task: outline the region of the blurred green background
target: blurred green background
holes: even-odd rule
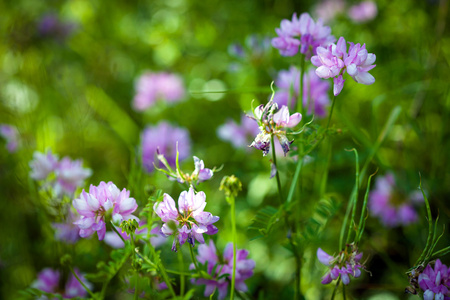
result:
[[[0,2],[0,123],[16,125],[23,143],[18,153],[8,153],[3,147],[0,153],[0,299],[18,299],[18,291],[30,286],[39,271],[46,267],[59,268],[59,257],[69,246],[56,247],[51,228],[44,226],[53,217],[43,216],[35,183],[28,176],[33,151],[50,149],[62,157],[81,158],[94,173],[84,186],[112,180],[119,188],[128,187],[141,207],[154,189],[162,189],[176,199],[182,188],[159,174],[144,175],[129,181],[133,165],[138,165],[140,133],[145,126],[165,120],[188,129],[192,140],[192,154],[204,160],[207,167],[224,165],[224,169],[201,187],[207,194],[209,211],[221,217],[217,244],[220,249],[231,239],[229,209],[218,187],[223,175],[235,174],[242,180],[244,189],[238,197],[237,210],[239,238],[238,248],[247,248],[257,264],[254,277],[247,281],[253,299],[272,299],[277,295],[290,298],[294,258],[284,246],[275,242],[284,236],[251,240],[247,229],[258,209],[266,205],[277,205],[275,181],[269,179],[270,163],[259,151],[237,150],[217,137],[215,130],[230,117],[239,122],[241,112],[249,110],[252,99],[264,104],[270,94],[270,84],[280,70],[299,64],[299,57],[281,57],[276,49],[269,47],[261,55],[247,48],[247,58],[239,60],[227,51],[231,43],[244,43],[251,34],[272,38],[282,19],[290,19],[293,13],[309,12],[316,19],[317,1],[178,0],[132,1],[77,0],[69,1],[44,1],[19,0]],[[430,199],[434,217],[439,213],[442,225],[449,225],[450,174],[448,170],[450,147],[450,39],[448,23],[448,1],[377,0],[378,13],[375,19],[358,25],[349,19],[345,10],[328,22],[334,35],[356,43],[365,43],[368,51],[377,55],[376,68],[371,71],[377,82],[370,86],[359,85],[348,78],[336,104],[332,122],[343,132],[334,138],[327,191],[339,195],[331,206],[336,208],[326,221],[322,220],[315,235],[307,238],[303,283],[306,299],[320,299],[330,294],[332,286],[321,286],[319,282],[324,270],[314,258],[317,247],[337,250],[338,230],[354,180],[354,156],[343,149],[357,148],[362,161],[368,156],[390,113],[397,106],[401,107],[400,116],[381,147],[369,169],[383,174],[390,169],[397,175],[404,191],[417,189],[420,174]],[[349,287],[355,298],[404,299],[403,291],[408,284],[405,273],[423,249],[426,240],[427,224],[422,206],[420,223],[387,231],[377,219],[369,218],[362,249],[368,256],[367,268],[373,275],[365,274]],[[174,72],[182,76],[188,92],[185,101],[174,105],[159,104],[144,113],[133,111],[131,104],[136,80],[145,70]],[[72,250],[82,271],[93,272],[97,261],[108,259],[109,247],[94,239],[80,241]],[[70,34],[42,35],[38,29],[39,23],[46,14],[54,14],[62,23],[72,26]],[[292,176],[293,162],[288,157],[279,163],[283,182]],[[304,186],[314,185],[315,169],[311,167],[303,171]],[[305,197],[306,206],[312,211],[319,199]],[[193,169],[193,162],[188,158],[183,165],[183,169]],[[439,247],[448,246],[450,240],[446,233]],[[110,294],[111,299],[124,299],[124,295]],[[170,258],[170,244],[162,251]],[[199,289],[195,297],[201,297],[203,290]],[[346,1],[346,7],[358,2]],[[167,259],[169,264],[177,257]]]

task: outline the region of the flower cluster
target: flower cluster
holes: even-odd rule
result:
[[[74,275],[71,275],[68,280],[63,291],[59,291],[60,272],[56,270],[49,268],[44,268],[38,275],[37,280],[33,282],[32,287],[36,288],[47,293],[61,293],[64,299],[68,299],[76,297],[83,297],[83,298],[87,296],[87,292],[81,284]],[[86,280],[82,274],[75,268],[74,271],[84,284],[90,289],[93,287],[91,283]]]
[[[329,104],[328,90],[330,86],[328,82],[322,80],[315,74],[314,69],[310,69],[305,75],[303,79],[303,89],[302,98],[304,107],[308,107],[308,113],[313,114],[318,117],[326,117],[326,108]],[[295,105],[299,96],[299,88],[300,70],[293,66],[291,66],[289,70],[283,70],[279,72],[275,84],[279,90],[275,93],[273,101],[281,106],[288,105],[290,98],[292,105]]]
[[[190,151],[191,145],[189,133],[186,129],[170,125],[168,122],[162,122],[155,126],[149,126],[145,128],[141,135],[142,162],[145,169],[149,173],[154,170],[154,164],[158,161],[155,156],[162,154],[165,158],[171,167],[176,167],[177,149],[180,150],[178,158],[181,161],[190,156]]]
[[[291,21],[285,19],[281,21],[280,28],[275,29],[278,37],[272,39],[272,45],[276,48],[280,50],[280,54],[284,56],[295,56],[299,51],[308,58],[311,58],[311,53],[316,54],[316,50],[319,46],[326,47],[331,43],[335,41],[335,37],[331,33],[330,27],[324,26],[322,20],[320,19],[315,23],[308,13],[302,13],[298,19],[295,12]]]
[[[393,174],[389,173],[384,176],[377,179],[374,190],[370,192],[368,205],[370,213],[374,216],[378,217],[385,227],[393,227],[415,223],[418,219],[418,215],[414,208],[413,204],[422,202],[423,200],[422,194],[418,191],[412,193],[408,196],[403,195],[397,191],[395,181]]]
[[[418,282],[420,287],[424,292],[424,300],[431,300],[435,299],[437,300],[450,299],[450,269],[445,265],[437,258],[434,265],[434,270],[429,263],[424,270],[418,277]]]
[[[354,22],[359,23],[369,21],[375,18],[378,12],[377,6],[375,2],[371,1],[364,1],[362,2],[354,5],[349,8],[348,14],[349,16]]]
[[[11,125],[4,124],[0,124],[0,136],[4,138],[6,141],[6,147],[9,152],[12,153],[16,152],[18,150],[20,143],[20,136],[18,130],[17,132],[17,128]]]
[[[291,128],[296,126],[301,121],[302,115],[297,113],[290,115],[287,106],[283,106],[276,112],[278,105],[271,100],[265,105],[260,105],[254,110],[252,119],[256,120],[259,126],[260,131],[250,146],[263,151],[263,156],[267,155],[270,149],[271,137],[276,136],[282,147],[285,156],[287,152],[288,152],[293,141],[289,141],[286,135],[286,128]]]
[[[124,220],[133,219],[137,219],[132,213],[138,208],[135,199],[129,197],[130,193],[125,188],[121,191],[117,188],[115,184],[111,182],[100,182],[99,186],[95,186],[91,185],[88,194],[83,190],[79,198],[72,201],[73,205],[77,211],[81,215],[80,219],[73,223],[80,228],[79,235],[84,238],[91,236],[96,230],[99,240],[103,240],[106,232],[106,221],[112,220],[115,224],[119,224]]]
[[[315,72],[322,79],[333,78],[334,84],[333,92],[336,97],[342,90],[344,83],[343,75],[346,71],[356,82],[368,85],[375,83],[375,78],[367,72],[375,67],[374,63],[376,59],[375,53],[368,53],[364,43],[363,46],[349,42],[349,46],[348,53],[345,39],[341,36],[336,44],[331,44],[327,47],[317,47],[317,54],[311,58],[311,62],[314,66],[318,67]]]
[[[205,297],[209,297],[214,291],[217,288],[219,292],[218,299],[223,299],[227,296],[228,285],[232,278],[233,270],[233,243],[228,243],[221,258],[217,253],[216,247],[211,239],[209,245],[204,244],[199,246],[197,259],[199,263],[206,265],[207,272],[213,279],[200,278],[196,280],[192,279],[193,284],[206,286],[204,294]],[[244,292],[248,289],[244,281],[252,276],[255,267],[255,263],[252,259],[247,259],[248,254],[248,250],[237,250],[236,255],[236,261],[235,286],[238,291]],[[191,264],[190,268],[194,269],[194,264]]]
[[[361,268],[364,269],[364,266],[360,262],[362,257],[362,253],[358,253],[357,249],[354,245],[350,245],[350,249],[349,253],[347,250],[341,252],[338,256],[334,257],[328,254],[319,247],[317,251],[317,256],[319,261],[326,266],[330,267],[330,269],[327,273],[322,279],[321,283],[326,284],[330,283],[335,280],[340,276],[343,284],[348,285],[350,281],[350,276],[357,278],[361,275]]]
[[[245,114],[241,114],[241,120],[240,125],[233,120],[229,120],[224,124],[220,126],[217,130],[217,134],[220,139],[224,141],[229,141],[235,149],[243,148],[248,149],[249,140],[255,136],[259,133],[259,128],[257,124]]]
[[[203,233],[210,235],[216,234],[219,230],[213,224],[219,220],[219,216],[213,216],[211,213],[203,211],[206,205],[206,196],[204,192],[195,193],[191,186],[188,191],[181,192],[178,201],[178,211],[174,201],[170,195],[164,193],[163,201],[155,203],[153,208],[156,213],[164,223],[160,231],[166,236],[174,235],[175,237],[172,247],[172,251],[177,251],[177,242],[181,247],[187,240],[193,247],[195,244],[195,240],[203,244],[204,242]]]
[[[62,160],[58,160],[58,156],[54,155],[49,150],[46,154],[36,151],[33,155],[33,159],[29,164],[31,169],[30,176],[32,179],[39,180],[43,180],[47,179],[51,173],[54,173],[56,180],[51,180],[50,183],[57,197],[64,195],[72,196],[76,189],[84,184],[84,180],[92,174],[92,170],[87,168],[82,168],[82,160],[72,160],[66,156]]]
[[[178,75],[164,72],[158,73],[147,72],[138,79],[135,89],[136,89],[136,94],[133,100],[133,106],[136,111],[144,111],[154,105],[157,100],[162,100],[173,103],[182,100],[185,94],[185,88],[182,79]]]

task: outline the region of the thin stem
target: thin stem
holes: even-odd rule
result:
[[[195,258],[192,247],[189,246],[188,248],[189,248],[192,261],[193,261],[195,268],[199,274],[201,278],[201,276],[200,269],[199,269],[196,258]]]
[[[114,225],[112,221],[111,222],[111,226],[113,230],[114,231],[116,232],[119,237],[120,237],[124,244],[125,244],[125,240],[121,234],[119,233],[117,229]]]
[[[178,254],[179,263],[180,273],[180,296],[183,297],[185,289],[185,276],[183,272],[184,268],[184,260],[182,252],[183,251],[179,251]],[[167,271],[168,273],[168,270]]]
[[[297,103],[297,109],[299,113],[303,115],[303,89],[304,89],[303,85],[303,81],[305,70],[305,57],[302,53],[302,55],[300,55],[301,62],[300,63],[300,69],[299,88],[299,93]]]
[[[343,295],[343,299],[346,300],[346,295],[345,286],[343,283],[342,287]]]
[[[334,107],[336,101],[336,97],[335,95],[332,101],[332,104],[329,116],[327,123],[326,131],[328,131],[328,130],[330,123]]]
[[[136,278],[135,279],[135,283],[134,300],[137,300],[139,295],[138,294],[138,271],[134,268],[133,267]],[[134,238],[133,233],[130,233],[130,242],[132,247],[132,251],[138,253],[139,249],[135,247]],[[135,254],[134,256],[133,254],[132,259],[133,264],[135,267],[136,258]]]
[[[79,277],[74,270],[70,264],[69,267],[69,268],[71,272],[78,281],[89,294],[91,297],[95,299],[96,298],[95,294],[91,291]]]
[[[235,200],[234,196],[230,196],[227,200],[231,205],[231,223],[232,227],[233,245],[233,269],[231,285],[230,298],[231,300],[234,299],[235,280],[236,268],[236,261],[237,243],[236,222],[235,204]]]
[[[334,300],[336,292],[337,292],[338,287],[340,283],[341,278],[339,275],[338,281],[337,281],[334,289],[333,292],[331,299],[332,300]]]
[[[299,154],[296,168],[292,181],[289,191],[287,199],[287,203],[289,203],[291,202],[294,195],[296,184],[299,178],[300,172],[302,168],[303,164],[303,159],[302,159]]]
[[[278,170],[276,158],[276,152],[274,144],[274,138],[272,134],[271,138],[271,142],[272,152],[273,163],[276,169],[276,174],[277,186],[280,199],[280,204],[283,203],[283,196],[282,192],[281,183]]]

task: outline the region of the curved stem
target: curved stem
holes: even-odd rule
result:
[[[79,277],[74,270],[70,264],[69,267],[69,268],[71,272],[77,280],[89,294],[91,297],[95,299],[96,298],[95,294],[91,291]]]
[[[332,300],[334,300],[335,295],[341,280],[341,278],[339,275],[338,281],[337,281],[334,289],[333,292],[331,299]]]
[[[201,276],[200,269],[199,269],[196,258],[195,257],[191,246],[187,247],[189,248],[192,261],[193,261],[195,268],[199,274],[201,278]]]
[[[336,97],[335,95],[332,101],[332,104],[329,116],[327,123],[326,131],[328,131],[328,130],[330,123],[334,107],[336,101]]]
[[[280,199],[280,204],[283,203],[283,196],[282,192],[281,183],[278,170],[276,158],[276,152],[274,144],[274,138],[272,134],[271,139],[272,155],[273,163],[276,169],[276,174],[277,186]]]

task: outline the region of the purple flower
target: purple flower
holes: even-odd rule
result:
[[[182,79],[177,75],[164,72],[159,73],[145,72],[138,80],[135,88],[136,90],[136,94],[133,101],[133,106],[136,111],[144,111],[154,105],[156,101],[161,100],[168,102],[174,103],[182,100],[185,94],[185,88]]]
[[[271,140],[272,136],[276,136],[280,143],[285,156],[287,152],[288,152],[293,141],[289,141],[286,135],[286,128],[291,128],[296,126],[300,122],[302,117],[300,113],[296,113],[291,116],[287,107],[283,106],[276,112],[278,105],[271,100],[265,105],[260,105],[254,110],[252,119],[256,120],[259,126],[260,131],[250,146],[263,151],[263,156],[267,155],[270,149]]]
[[[446,299],[450,299],[450,293],[449,289],[450,285],[450,271],[446,265],[442,264],[440,260],[438,259],[435,261],[434,270],[429,263],[422,273],[418,275],[418,280],[420,288],[424,291],[424,300],[430,300],[437,299],[441,300]]]
[[[203,160],[201,160],[197,157],[193,155],[195,168],[192,174],[188,174],[179,169],[173,170],[172,169],[165,158],[163,154],[158,154],[156,158],[166,166],[167,170],[157,169],[168,175],[169,179],[176,180],[181,183],[186,183],[189,185],[197,185],[202,182],[210,179],[213,175],[216,170],[216,168],[211,169],[205,168]]]
[[[44,268],[38,275],[37,281],[33,282],[32,287],[36,288],[48,293],[61,293],[64,299],[68,299],[76,297],[87,297],[87,292],[73,274],[70,275],[63,291],[58,290],[59,286],[60,278],[60,272],[56,270],[49,268]],[[91,283],[87,281],[77,268],[75,268],[74,271],[84,284],[90,289],[93,287]]]
[[[209,297],[217,287],[219,294],[218,299],[224,299],[227,294],[229,281],[230,283],[232,279],[233,267],[233,243],[228,243],[223,253],[223,258],[218,256],[214,243],[211,239],[209,245],[205,244],[199,246],[197,259],[200,264],[206,265],[207,271],[213,279],[198,278],[200,279],[192,279],[192,282],[197,285],[205,285],[204,297]],[[235,288],[241,292],[246,292],[248,289],[244,281],[252,276],[255,267],[255,263],[253,260],[247,259],[248,254],[248,250],[237,250],[236,257]],[[191,264],[190,269],[194,268],[194,264]],[[220,276],[227,274],[229,276]]]
[[[178,145],[179,157],[179,162],[190,156],[190,139],[188,131],[185,129],[173,126],[166,122],[162,122],[155,126],[149,126],[145,128],[141,135],[142,159],[143,164],[147,172],[152,172],[154,168],[153,164],[157,162],[155,157],[157,154],[157,150],[166,158],[169,165],[173,167],[176,167],[177,143]]]
[[[184,191],[180,194],[178,201],[178,210],[173,199],[168,194],[164,194],[163,201],[155,203],[153,208],[155,212],[161,219],[164,223],[160,231],[166,236],[173,235],[175,236],[172,248],[173,252],[177,250],[177,242],[181,247],[187,240],[193,247],[195,244],[195,240],[203,244],[204,242],[203,233],[210,235],[217,233],[217,228],[213,224],[219,220],[219,216],[213,216],[211,213],[203,211],[206,205],[206,196],[204,192],[195,193],[191,186],[188,192]]]
[[[327,22],[333,20],[337,14],[339,14],[343,12],[345,7],[345,3],[341,0],[324,0],[326,1],[322,1],[316,6],[315,11],[316,15],[320,18],[325,22]]]
[[[79,238],[79,228],[72,223],[76,220],[74,215],[70,210],[66,223],[53,223],[52,226],[55,231],[55,240],[60,241],[67,242],[65,243],[71,244],[75,243]]]
[[[365,1],[358,4],[354,5],[349,8],[348,14],[351,19],[357,23],[361,23],[364,22],[369,21],[375,18],[378,12],[376,3],[372,1]]]
[[[356,44],[349,42],[349,48],[347,53],[346,41],[342,36],[336,44],[332,44],[327,47],[317,47],[317,54],[311,58],[311,61],[314,66],[318,67],[315,72],[321,78],[334,78],[334,87],[333,92],[336,97],[341,91],[345,80],[344,80],[342,76],[346,71],[356,82],[368,85],[375,83],[375,78],[367,72],[375,67],[374,63],[376,59],[375,54],[370,53],[366,50],[365,45]]]
[[[321,284],[328,284],[335,280],[340,276],[343,284],[348,285],[350,281],[350,276],[357,278],[361,275],[361,268],[365,267],[361,265],[360,261],[362,257],[362,253],[358,253],[356,247],[352,246],[349,252],[343,250],[338,256],[334,257],[328,254],[320,248],[318,248],[317,253],[318,260],[323,264],[329,268],[329,270],[322,278]]]
[[[6,147],[9,152],[12,153],[16,152],[18,150],[20,143],[20,137],[19,132],[18,132],[16,127],[11,125],[5,124],[0,124],[0,136],[4,138],[6,141]]]
[[[418,218],[418,215],[414,208],[413,203],[419,203],[419,201],[423,201],[423,198],[416,193],[412,193],[407,197],[399,193],[396,188],[393,174],[389,173],[382,177],[378,177],[375,184],[375,189],[370,192],[368,205],[370,213],[374,216],[378,217],[384,226],[389,227],[394,227],[404,225],[408,225],[416,222]]]
[[[320,117],[326,117],[326,108],[329,104],[328,90],[330,86],[328,82],[320,79],[315,73],[314,69],[310,69],[304,76],[303,85],[303,104],[306,108],[309,102],[308,113]],[[288,105],[290,95],[292,105],[295,106],[299,95],[299,85],[300,71],[292,65],[289,70],[283,70],[279,72],[275,83],[279,90],[275,93],[273,101],[279,105]]]
[[[226,123],[220,126],[217,130],[217,134],[219,138],[225,141],[229,141],[235,149],[243,148],[248,149],[248,145],[250,140],[259,133],[259,128],[257,124],[245,114],[241,114],[241,124],[239,125],[233,120],[229,119]]]
[[[40,35],[53,38],[58,41],[62,42],[63,40],[67,38],[74,32],[77,27],[75,23],[69,22],[62,22],[56,15],[52,14],[47,14],[42,16],[37,26],[38,31]]]
[[[31,169],[30,176],[32,179],[39,180],[43,180],[47,178],[47,176],[57,168],[58,160],[58,156],[52,154],[50,149],[46,154],[41,153],[36,150],[33,154],[33,160],[29,164]]]
[[[303,13],[298,19],[295,12],[291,21],[285,19],[281,21],[280,28],[275,29],[278,37],[272,39],[272,45],[276,48],[280,50],[280,54],[284,56],[294,56],[300,51],[300,53],[305,54],[308,59],[311,57],[311,53],[316,54],[317,47],[321,46],[326,47],[336,39],[332,36],[330,27],[324,26],[322,20],[320,19],[315,23],[308,13]]]
[[[80,219],[73,223],[80,228],[79,235],[84,238],[92,235],[96,230],[99,240],[103,240],[105,236],[106,230],[105,222],[111,220],[116,224],[120,223],[124,220],[127,220],[132,218],[137,219],[132,213],[137,209],[137,205],[135,199],[129,197],[130,192],[125,189],[121,191],[111,182],[101,182],[98,187],[91,185],[88,194],[83,190],[80,196],[80,198],[73,200],[73,205],[77,211],[81,215]]]
[[[84,180],[92,175],[92,170],[87,168],[82,168],[82,160],[72,160],[68,157],[64,157],[57,165],[55,172],[57,179],[54,188],[57,195],[65,194],[71,196],[75,191],[77,187],[84,185]]]
[[[117,233],[113,231],[108,231],[110,232],[106,232],[104,240],[106,244],[114,248],[123,248],[124,244],[121,238],[117,234]],[[151,236],[150,238],[150,242],[155,248],[165,243],[167,239],[164,235],[161,234],[161,227],[154,227],[150,232]],[[140,240],[146,239],[148,231],[145,223],[146,222],[141,220],[139,223],[142,229],[136,228],[135,234],[138,236]],[[131,238],[119,227],[115,227],[124,240],[128,240]]]

